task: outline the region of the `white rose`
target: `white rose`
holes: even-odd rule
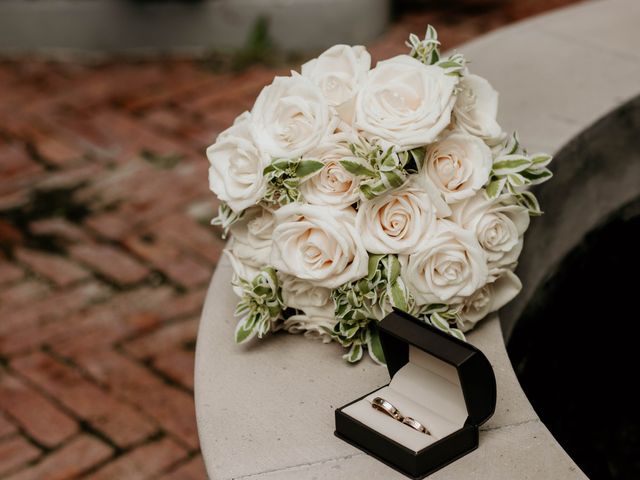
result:
[[[349,206],[358,200],[360,179],[347,171],[340,165],[340,160],[353,158],[353,153],[349,150],[348,143],[355,141],[350,134],[338,133],[328,137],[317,147],[306,155],[310,158],[322,161],[324,165],[320,171],[302,183],[299,187],[305,201],[312,204],[343,208]]]
[[[481,139],[462,132],[455,132],[428,147],[424,162],[423,172],[434,186],[442,192],[446,201],[451,204],[472,196],[487,183],[492,167],[492,154],[490,149]]]
[[[215,143],[207,148],[207,155],[210,162],[209,175],[210,189],[235,212],[239,213],[243,210],[259,202],[266,190],[266,184],[263,174],[264,168],[270,163],[270,159],[257,148],[249,127],[251,116],[247,111],[236,120],[233,126],[220,134]]]
[[[410,181],[402,187],[370,200],[361,203],[356,217],[356,228],[362,237],[367,251],[376,254],[409,254],[414,252],[419,248],[419,244],[425,242],[436,230],[436,209],[428,192],[420,186],[419,181]]]
[[[378,138],[386,146],[397,146],[401,151],[432,143],[443,130],[449,125],[451,113],[455,100],[454,89],[457,83],[457,77],[446,75],[443,69],[437,66],[428,66],[407,55],[401,55],[379,63],[371,70],[356,99],[355,125],[370,138]]]
[[[327,50],[318,57],[302,65],[301,74],[308,78],[322,90],[330,106],[335,107],[344,121],[351,123],[354,112],[355,97],[359,88],[364,81],[371,65],[371,58],[364,46],[335,45]]]
[[[417,252],[408,256],[399,256],[402,264],[402,276],[411,292],[419,305],[435,303],[459,303],[487,282],[488,272],[485,253],[475,237],[474,233],[463,229],[454,223],[446,220],[439,220],[437,232],[428,241],[423,243]]]
[[[264,88],[259,95],[252,109],[252,129],[257,143],[261,149],[273,158],[291,158],[300,156],[312,149],[328,134],[332,132],[338,121],[332,113],[321,89],[306,78],[293,72],[291,77],[276,77],[271,85]]]
[[[303,311],[308,314],[320,314],[325,312],[328,306],[333,307],[333,301],[331,297],[331,289],[317,286],[307,280],[302,279],[291,275],[279,273],[283,301],[288,307]]]
[[[326,331],[325,328],[331,330],[334,328],[336,321],[332,310],[327,309],[325,316],[315,314],[311,315],[303,314],[299,314],[293,315],[284,320],[283,328],[290,333],[304,333],[305,337],[321,339],[323,343],[329,343],[333,340],[331,334]]]
[[[473,74],[467,74],[460,81],[460,87],[453,113],[455,126],[464,131],[489,141],[498,138],[502,135],[502,129],[497,122],[498,102],[498,93],[485,78]]]
[[[275,214],[277,225],[273,233],[273,241],[271,255],[271,264],[280,271],[309,281],[317,286],[333,288],[366,275],[368,267],[368,256],[361,239],[355,228],[355,212],[352,208],[340,210],[330,209],[321,206],[293,203],[279,209]]]
[[[282,274],[280,276],[283,302],[286,306],[300,311],[301,312],[286,319],[284,323],[284,329],[292,333],[304,332],[306,336],[319,337],[326,342],[331,341],[331,337],[322,327],[332,329],[336,322],[334,311],[335,311],[334,303],[331,297],[331,289],[316,286],[308,281],[290,275]]]
[[[491,276],[493,279],[504,268],[513,268],[523,247],[523,236],[529,225],[530,218],[527,209],[515,203],[511,195],[503,195],[495,199],[488,199],[484,192],[480,192],[473,197],[453,207],[451,219],[462,227],[475,233],[479,243],[486,253]]]
[[[249,265],[240,259],[233,253],[234,239],[232,239],[228,242],[227,247],[223,251],[229,259],[233,270],[232,281],[232,287],[235,294],[239,297],[243,297],[243,290],[239,285],[239,280],[242,279],[251,282],[259,272],[259,269]]]
[[[234,255],[246,263],[255,267],[262,267],[268,264],[270,255],[272,240],[271,235],[275,227],[275,223],[272,212],[259,206],[255,206],[246,210],[242,217],[232,225],[230,229],[234,239],[232,251]]]
[[[512,271],[507,270],[498,278],[492,283],[486,284],[465,300],[459,313],[459,319],[458,326],[463,331],[467,331],[473,328],[477,322],[483,319],[490,313],[497,311],[512,300],[520,291],[522,287],[520,280]]]

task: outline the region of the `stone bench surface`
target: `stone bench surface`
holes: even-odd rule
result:
[[[215,272],[202,315],[196,355],[195,399],[202,450],[209,475],[213,480],[240,479],[392,479],[405,477],[334,436],[334,409],[388,382],[387,370],[366,359],[354,366],[347,366],[341,358],[342,348],[288,335],[275,335],[267,341],[239,347],[233,343],[235,297],[230,289],[231,267],[224,258]],[[500,121],[507,132],[517,128],[528,149],[555,152],[597,119],[640,92],[640,53],[633,47],[640,44],[640,31],[635,27],[640,14],[640,4],[634,0],[606,0],[581,4],[499,30],[459,48],[472,62],[473,71],[488,78],[501,95]],[[499,388],[496,414],[480,429],[480,448],[428,478],[437,479],[569,479],[586,478],[540,421],[519,385],[506,352],[502,330],[509,333],[513,325],[501,325],[497,316],[491,317],[468,335],[469,341],[484,351],[494,367]]]

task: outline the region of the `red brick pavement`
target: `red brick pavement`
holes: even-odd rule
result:
[[[100,64],[56,63],[27,59],[0,62],[0,479],[27,480],[86,478],[97,479],[201,479],[205,477],[195,426],[192,397],[193,352],[199,314],[208,281],[224,246],[218,231],[207,225],[217,206],[208,189],[204,147],[243,110],[249,108],[260,89],[279,70],[256,65],[240,73],[214,73],[202,63],[179,59],[137,62],[108,62]],[[403,42],[410,31],[421,33],[428,22],[436,25],[447,48],[514,20],[573,0],[522,1],[491,8],[478,8],[478,0],[465,0],[477,8],[466,15],[445,10],[407,14],[370,48],[377,59],[404,51]]]

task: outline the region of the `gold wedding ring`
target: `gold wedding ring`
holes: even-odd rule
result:
[[[428,429],[423,425],[421,423],[410,417],[405,417],[402,419],[402,423],[403,423],[418,431],[429,435],[430,433]]]
[[[403,417],[399,412],[396,407],[386,400],[380,397],[375,397],[372,401],[372,407],[387,414],[398,421],[402,421]]]
[[[411,417],[404,417],[395,406],[388,401],[380,397],[375,397],[371,402],[372,407],[386,414],[408,426],[424,434],[431,435],[430,431],[421,423]]]

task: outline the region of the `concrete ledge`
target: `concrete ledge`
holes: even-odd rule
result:
[[[341,362],[338,345],[324,345],[285,335],[275,335],[270,341],[248,347],[238,347],[230,340],[234,325],[229,263],[222,261],[213,279],[203,313],[196,355],[196,408],[203,455],[211,478],[222,480],[234,478],[271,479],[399,479],[405,477],[333,437],[333,408],[387,382],[387,372],[366,360],[351,369]],[[640,42],[640,31],[630,19],[640,16],[640,5],[634,0],[608,0],[583,4],[502,29],[460,48],[473,62],[474,71],[488,78],[501,93],[500,121],[506,130],[518,129],[525,144],[532,150],[557,151],[598,119],[640,93],[640,62],[635,48]],[[436,479],[582,479],[586,478],[540,421],[519,385],[506,352],[502,330],[510,332],[518,316],[507,316],[503,326],[497,316],[485,320],[468,338],[485,352],[497,373],[498,399],[495,416],[482,428],[479,449],[430,477]],[[559,182],[569,181],[573,168],[564,170]],[[587,218],[580,235],[590,228],[591,220]],[[598,25],[598,35],[593,37],[594,25]]]
[[[376,38],[387,25],[389,17],[389,0],[194,0],[190,2],[118,0],[3,0],[0,4],[0,52],[16,53],[31,52],[59,54],[69,52],[115,52],[139,54],[165,52],[200,54],[212,50],[234,49],[243,45],[257,18],[263,16],[269,19],[271,36],[277,45],[286,50],[303,50],[322,49],[336,43],[361,44]]]

